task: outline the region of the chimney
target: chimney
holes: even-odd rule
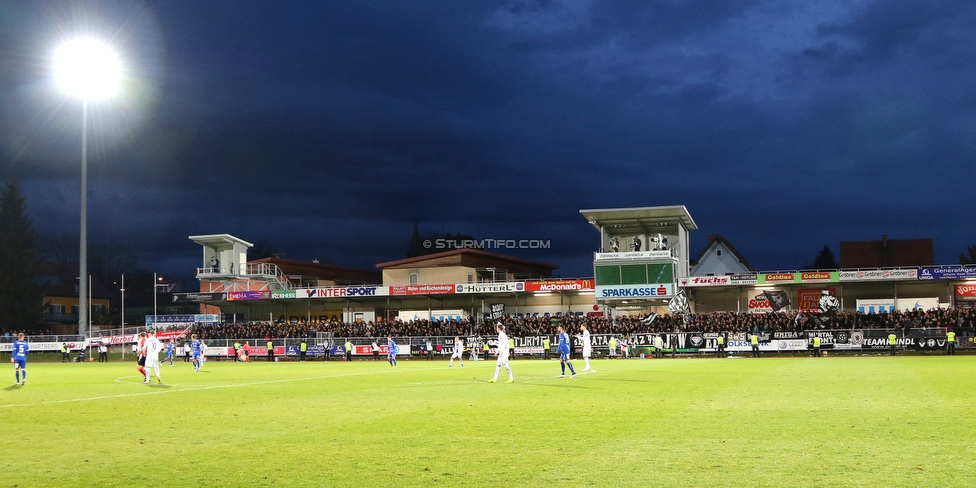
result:
[[[890,266],[890,251],[888,248],[888,238],[887,234],[883,234],[881,244],[881,257],[882,267],[886,267]]]

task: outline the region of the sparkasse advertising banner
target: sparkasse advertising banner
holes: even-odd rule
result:
[[[627,285],[617,285],[597,286],[595,295],[597,299],[606,299],[610,300],[617,299],[648,299],[667,298],[673,295],[673,284],[667,283],[665,284]]]

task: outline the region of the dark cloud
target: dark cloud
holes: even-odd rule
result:
[[[0,19],[0,177],[20,176],[38,230],[52,232],[77,228],[78,105],[50,88],[43,54],[75,18],[113,33],[127,49],[139,89],[123,100],[93,107],[90,173],[92,239],[119,239],[137,249],[145,264],[166,273],[189,273],[199,256],[188,234],[228,232],[254,242],[267,241],[290,257],[366,267],[404,256],[414,221],[427,231],[471,234],[478,238],[549,239],[551,250],[518,252],[524,257],[561,264],[564,275],[589,275],[597,234],[577,213],[580,208],[686,204],[701,228],[692,239],[695,254],[711,233],[723,233],[759,269],[791,268],[810,261],[824,244],[879,237],[935,237],[937,258],[947,262],[975,240],[962,223],[972,223],[961,182],[972,180],[976,136],[973,23],[976,10],[969,2],[771,2],[702,0],[687,2],[318,2],[160,3],[82,2],[67,12],[55,3],[3,4]]]

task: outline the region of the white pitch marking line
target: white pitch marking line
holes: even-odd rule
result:
[[[25,407],[44,405],[70,403],[141,396],[183,392],[254,386],[292,382],[337,378],[382,374],[397,373],[397,370],[388,370],[386,371],[376,371],[361,373],[353,373],[337,375],[330,375],[311,377],[274,380],[258,382],[223,385],[214,385],[195,388],[184,388],[180,389],[123,394],[71,399],[57,400],[33,403],[19,404],[0,405],[0,409],[18,407]],[[419,371],[433,371],[436,369],[409,370],[408,372]]]

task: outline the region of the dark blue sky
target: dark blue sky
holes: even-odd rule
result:
[[[480,238],[549,238],[551,250],[521,252],[523,257],[561,264],[563,276],[589,275],[598,235],[578,214],[578,209],[685,204],[701,229],[693,234],[692,251],[697,255],[709,234],[722,233],[760,270],[788,269],[810,262],[825,243],[835,250],[841,240],[933,237],[937,262],[948,263],[976,241],[970,187],[976,180],[976,1],[751,1],[747,0],[426,2],[25,2],[0,0],[0,177],[18,176],[26,194],[29,212],[39,233],[77,232],[80,108],[51,85],[49,57],[59,41],[85,30],[116,45],[130,74],[123,94],[92,107],[89,216],[92,241],[117,238],[137,250],[147,269],[189,275],[200,256],[186,235],[228,232],[253,242],[267,241],[287,257],[362,266],[404,257],[414,221],[425,231],[465,233]]]

